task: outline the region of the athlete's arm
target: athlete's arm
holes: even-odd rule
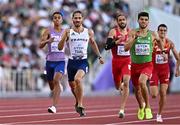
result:
[[[92,29],[89,29],[88,31],[90,38],[89,43],[90,41],[91,47],[92,47],[94,52],[95,52],[98,57],[99,60],[102,65],[104,62],[102,58],[99,50],[95,40],[94,37],[94,33]]]
[[[115,30],[113,29],[111,29],[108,35],[108,37],[106,41],[105,50],[108,50],[114,47],[115,45],[116,47],[116,44],[114,40],[113,39],[115,35]]]
[[[124,44],[124,48],[126,52],[127,51],[131,48],[135,41],[138,36],[137,31],[133,30],[132,29],[129,33],[127,42]]]
[[[176,70],[175,75],[176,77],[180,76],[180,60],[179,60],[177,61],[176,62],[176,69],[175,72]],[[180,51],[179,53],[179,59],[180,57]]]
[[[52,42],[54,38],[50,38],[50,34],[48,29],[45,29],[45,30],[42,34],[40,39],[39,48],[43,48],[48,42]]]
[[[170,40],[168,38],[168,42],[169,40],[171,50],[176,60],[176,61],[180,60],[180,58],[178,52],[175,47],[174,43]]]
[[[158,44],[159,48],[163,51],[164,50],[163,41],[161,40],[160,39],[158,35],[154,32],[152,32],[152,36],[153,46],[155,42],[155,40]]]
[[[64,45],[68,38],[69,37],[70,29],[66,29],[64,32],[60,41],[58,44],[58,49],[61,50],[64,48]]]

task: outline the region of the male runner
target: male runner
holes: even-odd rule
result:
[[[72,92],[76,100],[75,108],[76,110],[80,115],[81,116],[85,116],[84,108],[83,105],[83,92],[82,79],[88,71],[88,65],[87,58],[88,52],[87,54],[88,43],[90,43],[93,49],[98,57],[100,63],[103,64],[104,62],[101,56],[98,48],[94,38],[94,32],[90,29],[85,28],[82,24],[83,24],[83,15],[81,11],[75,11],[74,13],[73,11],[72,18],[73,24],[72,28],[68,29],[66,29],[58,46],[59,49],[62,50],[66,41],[67,41],[69,47],[70,53],[67,69],[68,75],[69,83],[71,87]]]
[[[48,52],[46,58],[46,66],[47,78],[50,88],[52,92],[53,105],[52,106],[48,108],[48,112],[52,113],[56,113],[56,107],[59,99],[59,95],[61,91],[60,86],[60,81],[62,78],[64,71],[65,64],[65,60],[64,47],[61,51],[59,50],[58,49],[58,44],[61,39],[61,36],[64,30],[62,29],[61,25],[63,20],[62,15],[60,12],[54,12],[52,16],[54,27],[52,27],[46,28],[41,37],[41,40],[39,46],[41,48],[45,47],[47,44],[48,48]]]
[[[163,52],[159,47],[157,42],[156,42],[153,49],[153,71],[152,76],[150,82],[150,91],[152,98],[156,98],[159,91],[159,105],[158,112],[156,117],[156,121],[159,122],[163,122],[163,120],[161,116],[162,112],[163,111],[166,100],[166,96],[168,87],[170,82],[169,83],[170,75],[170,69],[168,61],[169,61],[169,57],[168,60],[164,60],[163,53],[168,57],[170,56],[170,49],[175,57],[176,61],[180,60],[179,59],[179,56],[174,44],[173,43],[172,41],[167,38],[167,31],[168,29],[166,25],[164,24],[160,24],[158,27],[158,32],[159,38],[160,38],[162,42],[164,47]],[[160,80],[160,89],[158,89],[158,84]]]
[[[130,55],[129,51],[125,52],[124,49],[124,45],[127,40],[128,36],[129,29],[127,27],[127,20],[126,16],[122,13],[118,13],[116,17],[117,25],[116,27],[111,29],[108,36],[105,48],[105,50],[107,50],[111,49],[112,55],[112,71],[116,89],[122,94],[122,97],[120,106],[119,117],[122,118],[125,116],[124,110],[125,108],[126,101],[128,97],[129,93],[129,89],[130,73],[130,63],[131,63],[130,59]]]
[[[154,42],[157,41],[163,50],[161,42],[156,35],[156,34],[148,29],[149,19],[149,14],[146,12],[141,12],[138,14],[138,18],[139,28],[135,29],[134,29],[130,31],[128,40],[125,44],[125,49],[126,51],[130,49],[131,59],[132,64],[131,65],[131,74],[132,82],[134,86],[135,91],[135,95],[139,105],[138,113],[137,116],[139,120],[143,120],[144,118],[149,119],[153,118],[153,117],[150,106],[149,100],[148,89],[146,84],[148,79],[151,77],[153,68],[152,61],[152,51]],[[143,102],[145,102],[145,107],[144,109]]]

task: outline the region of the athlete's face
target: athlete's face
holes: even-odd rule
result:
[[[59,14],[54,14],[53,19],[54,26],[55,25],[60,25],[62,22],[62,16]]]
[[[75,27],[80,27],[82,25],[83,19],[82,14],[80,13],[75,13],[72,19],[73,23]]]
[[[148,27],[149,22],[149,18],[146,16],[142,16],[138,19],[139,27],[142,29],[144,29]]]
[[[119,16],[117,19],[118,26],[122,29],[124,29],[125,28],[127,24],[127,20],[125,16]]]
[[[167,28],[165,27],[159,27],[158,32],[159,37],[161,38],[165,38],[167,34]]]

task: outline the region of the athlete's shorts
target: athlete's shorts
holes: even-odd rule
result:
[[[87,59],[79,60],[73,60],[69,59],[68,62],[67,68],[68,78],[69,81],[74,81],[74,76],[76,75],[77,71],[81,69],[82,70],[86,73],[88,72],[88,63]]]
[[[153,66],[152,62],[147,62],[149,63],[137,64],[132,63],[131,68],[131,75],[132,83],[136,88],[138,86],[139,82],[138,83],[140,75],[143,74],[147,75],[148,77],[148,79],[150,79],[152,75]]]
[[[65,61],[46,61],[46,65],[47,79],[48,81],[52,81],[54,77],[55,72],[59,72],[63,74],[64,74],[65,66]]]
[[[169,84],[170,73],[169,64],[158,64],[160,65],[155,65],[153,70],[152,77],[150,81],[150,86],[158,86],[159,81],[161,85],[162,84]]]
[[[119,89],[120,83],[121,82],[122,82],[123,75],[130,75],[131,73],[131,66],[130,62],[131,64],[130,58],[126,58],[122,59],[112,59],[112,69],[113,77],[116,89]]]

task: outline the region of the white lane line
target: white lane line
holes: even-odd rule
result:
[[[26,112],[27,111],[32,111],[39,112],[43,111],[41,112],[47,111],[47,107],[45,108],[33,108],[29,109],[31,108],[25,109],[27,108],[23,109],[13,109],[7,110],[9,109],[0,110],[0,120],[1,118],[12,117],[30,116],[45,115],[50,113],[42,113],[36,114],[32,113],[28,113],[28,116]],[[90,108],[99,108],[96,110],[107,111],[106,108],[107,109],[113,109],[115,112],[115,110],[119,111],[118,107],[114,105],[115,106],[109,105],[101,105],[103,106],[97,105],[99,106],[92,106],[88,107],[86,112],[88,113],[89,112],[94,111]],[[69,109],[73,111],[69,112],[70,113],[74,113],[73,110],[74,112],[74,107],[72,106],[70,107],[63,107],[63,110],[61,113],[61,109],[62,107],[58,107],[58,109],[60,113],[61,115],[64,112],[64,113],[68,111],[64,111],[65,110],[69,110]],[[133,110],[137,110],[136,106],[133,106],[129,107],[129,105],[127,109],[128,111]],[[171,105],[170,107],[166,107],[166,109],[171,108],[179,108],[180,106],[176,105]],[[24,116],[23,114],[19,115],[15,115],[15,114],[13,115],[13,112],[22,112],[23,113],[24,111]],[[12,112],[11,114],[7,114],[5,115],[1,114],[4,112]],[[152,107],[152,109],[156,109],[159,107],[155,106],[157,107]],[[58,114],[59,114],[59,113],[55,113]],[[105,107],[106,109],[104,109]]]
[[[156,121],[156,119],[151,119],[149,120],[138,120],[125,122],[117,123],[105,124],[106,125],[114,125],[125,124],[138,123],[146,122],[151,121]],[[176,119],[180,119],[180,116],[176,116],[174,117],[168,117],[164,118],[163,116],[163,120],[169,120]],[[148,124],[148,123],[147,122],[147,124]]]
[[[0,116],[0,119],[9,118],[11,118],[16,117],[14,118],[21,117],[25,117],[36,116],[40,116],[55,115],[59,115],[72,114],[72,113],[75,114],[77,113],[74,111],[70,111],[72,112],[61,112],[54,114],[49,113],[45,113],[31,114],[26,114],[18,115],[14,115]],[[88,110],[87,113],[105,112],[114,111],[118,111],[118,109],[116,108],[110,108],[112,109],[107,109],[93,110]]]
[[[0,110],[0,113],[6,112],[4,113],[11,112],[22,112],[26,113],[26,111],[47,111],[47,108],[49,107],[42,107],[44,108],[41,107],[37,108],[39,107],[34,108],[33,106],[32,108],[28,108],[16,109],[8,109]],[[91,110],[91,108],[103,109],[106,108],[117,108],[117,105],[101,105],[103,106],[99,105],[95,105],[97,106],[89,106],[88,105],[87,110]],[[61,107],[59,106],[56,108],[61,112],[62,109],[64,113],[64,110],[73,110],[74,112],[74,106]],[[10,115],[9,113],[8,116]],[[1,119],[1,114],[0,117]]]
[[[24,111],[22,112],[29,111],[36,111],[43,110],[48,108],[48,106],[46,107],[35,107],[35,106],[27,108],[23,107],[20,109],[11,109],[5,108],[1,110],[0,108],[0,113],[7,112],[11,112]],[[90,108],[102,108],[100,109],[105,108],[115,108],[118,106],[116,105],[97,105],[93,106],[87,106],[88,110]],[[64,107],[59,106],[56,108],[61,110],[62,108],[63,110],[66,109],[64,110],[69,109],[73,109],[74,111],[74,106],[65,106],[67,107],[63,106]]]
[[[101,118],[117,117],[117,114],[114,115],[101,115],[95,116],[85,117],[67,118],[57,119],[43,120],[31,121],[19,122],[15,122],[5,123],[8,124],[30,124],[37,123],[35,124],[40,123],[42,123],[40,124],[50,122],[66,121],[76,120],[89,119],[94,119],[92,118],[96,119]],[[179,112],[180,112],[180,108],[178,111],[177,109],[175,110],[164,111],[164,113]],[[123,123],[130,123],[128,122],[132,123],[130,122],[135,123],[140,121],[129,121],[127,122],[120,122]],[[137,115],[136,114],[136,113],[130,113],[125,116]],[[150,120],[146,120],[140,122],[149,121],[153,121],[154,119]],[[99,112],[99,110],[97,111],[96,109],[96,112]],[[169,117],[167,118],[171,118],[171,117]],[[115,123],[111,124],[112,125]],[[173,119],[173,116],[172,118]]]

